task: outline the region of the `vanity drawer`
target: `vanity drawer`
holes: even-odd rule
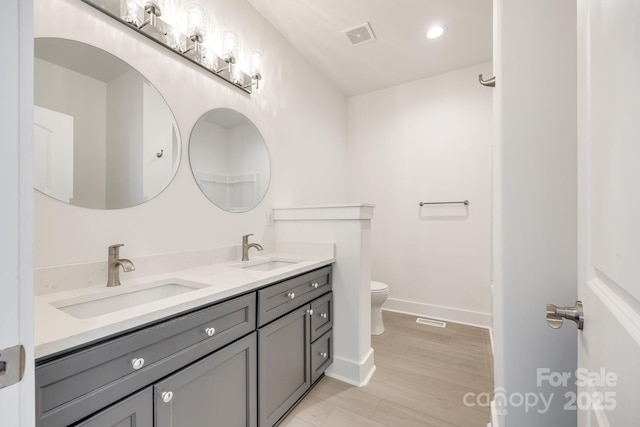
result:
[[[329,291],[329,293],[311,302],[311,308],[313,312],[311,316],[311,341],[314,342],[319,337],[332,328],[333,320],[333,293]]]
[[[38,426],[67,426],[124,397],[176,370],[255,330],[255,294],[251,293],[186,315],[171,319],[144,329],[106,342],[36,367],[36,398]]]
[[[331,290],[331,266],[327,266],[262,289],[258,291],[258,319],[260,327],[302,305]]]
[[[332,330],[327,332],[311,345],[311,380],[313,384],[324,372],[331,364],[333,360],[333,351]]]

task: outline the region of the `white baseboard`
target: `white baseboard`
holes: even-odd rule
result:
[[[391,311],[442,320],[484,328],[491,328],[492,324],[492,315],[489,313],[484,313],[439,306],[389,298],[383,305],[383,310]]]
[[[374,362],[374,352],[371,348],[368,353],[362,361],[358,363],[335,356],[331,365],[324,374],[338,380],[358,387],[362,387],[367,385],[372,377],[376,369]]]
[[[496,401],[491,401],[491,407],[490,405],[491,411],[491,423],[488,425],[491,427],[500,427],[499,422],[499,418],[497,412],[497,408],[495,402]]]

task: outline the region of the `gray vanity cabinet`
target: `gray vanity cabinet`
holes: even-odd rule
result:
[[[192,426],[257,427],[257,375],[256,371],[257,359],[257,351],[256,332],[170,376],[154,385],[156,422],[156,427],[187,427]]]
[[[36,426],[41,427],[192,427],[210,426],[231,427],[273,427],[292,409],[322,375],[332,361],[332,317],[331,266],[326,266],[224,301],[197,309],[60,355],[36,361]]]
[[[142,391],[114,405],[90,418],[90,419],[80,423],[75,427],[153,427],[153,392],[151,386]]]
[[[258,339],[259,411],[260,427],[273,427],[288,412],[322,375],[332,362],[333,294],[330,290],[330,270],[321,269],[313,272],[303,280],[290,280],[266,288],[258,292],[259,319],[265,319],[260,315],[267,311],[267,319],[271,318],[269,311],[274,311],[296,299],[288,297],[293,291],[301,291],[302,296],[308,293],[315,296],[320,292],[325,293],[305,304],[298,303],[299,307],[281,317],[266,324],[258,329]],[[268,305],[272,300],[278,303]],[[268,306],[272,310],[263,310]],[[309,301],[309,297],[302,300]]]
[[[259,399],[260,427],[272,427],[306,392],[311,385],[310,360],[309,356],[310,336],[310,327],[309,304],[299,308],[279,319],[259,329]]]
[[[254,292],[185,314],[119,337],[111,339],[48,361],[38,362],[36,368],[36,414],[38,427],[64,427],[72,425],[106,408],[172,374],[254,331],[256,327],[256,301]]]

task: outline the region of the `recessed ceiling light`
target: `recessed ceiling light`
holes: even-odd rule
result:
[[[427,31],[426,37],[430,39],[434,39],[439,37],[443,35],[447,28],[443,25],[438,24],[433,26]]]

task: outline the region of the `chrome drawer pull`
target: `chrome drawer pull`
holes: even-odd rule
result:
[[[328,314],[326,313],[320,313],[319,316],[324,319],[327,319],[328,318]]]
[[[132,360],[132,366],[134,370],[138,370],[142,368],[143,367],[145,362],[143,358],[136,358]]]
[[[166,392],[163,392],[161,395],[162,399],[164,403],[168,403],[172,400],[173,396],[173,393],[170,391]]]
[[[311,315],[315,314],[314,313],[313,309],[308,309],[307,312],[307,314],[311,316]]]
[[[286,294],[287,297],[293,300],[295,297],[295,293],[291,292],[291,293]]]
[[[317,282],[313,282],[312,284],[311,282],[311,287],[314,287],[312,288],[317,289],[319,285]]]
[[[215,333],[216,331],[214,327],[209,327],[205,329],[206,334],[210,337],[212,337]]]
[[[321,357],[326,359],[328,357],[328,353],[324,352],[320,352],[320,355]]]

